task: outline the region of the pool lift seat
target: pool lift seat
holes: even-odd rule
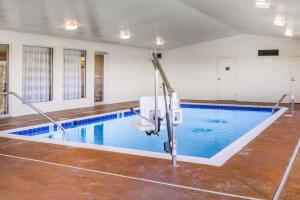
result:
[[[161,129],[161,124],[164,118],[158,117],[158,127],[157,125],[158,129],[157,130],[153,129],[145,130],[146,135],[148,136],[155,135],[159,136],[159,133]],[[141,118],[142,118],[152,124],[155,125],[155,121],[153,120],[151,120],[143,116],[137,112],[132,108],[129,109],[133,112],[133,113]]]

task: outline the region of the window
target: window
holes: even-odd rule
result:
[[[42,47],[28,46],[23,46],[23,96],[27,101],[32,102],[43,102],[52,100],[52,74],[53,48]]]
[[[65,100],[74,99],[84,98],[85,96],[85,79],[86,58],[86,51],[78,50],[64,49],[64,98]]]

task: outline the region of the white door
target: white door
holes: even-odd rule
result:
[[[294,57],[292,58],[291,59],[291,80],[290,78],[291,84],[291,94],[295,95],[296,103],[300,103],[300,57]]]
[[[235,58],[218,58],[217,61],[217,99],[220,100],[236,100],[237,98],[237,59]]]

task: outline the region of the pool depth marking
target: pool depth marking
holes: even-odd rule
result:
[[[158,184],[177,188],[203,192],[223,196],[238,198],[242,199],[253,200],[264,200],[262,199],[253,197],[245,196],[229,193],[210,190],[192,187],[176,184],[169,183],[165,182],[157,181],[149,179],[136,177],[128,176],[115,173],[113,173],[102,171],[94,170],[70,165],[66,165],[57,163],[40,160],[30,158],[15,156],[14,155],[2,154],[0,152],[0,156],[23,160],[45,164],[63,167],[79,170],[90,172],[107,175],[123,178],[140,181],[150,183]]]

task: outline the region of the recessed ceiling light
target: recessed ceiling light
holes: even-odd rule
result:
[[[76,30],[78,27],[78,25],[76,21],[69,21],[71,22],[66,22],[65,27],[66,30]]]
[[[270,8],[271,3],[270,0],[256,0],[255,5],[257,8],[261,8],[266,9]]]
[[[294,35],[292,30],[289,29],[285,31],[285,36],[292,37]]]
[[[165,43],[164,39],[161,37],[157,36],[156,39],[156,44],[159,45],[164,45]]]
[[[284,17],[280,16],[277,16],[274,20],[274,24],[280,26],[284,26],[285,25],[285,21]]]
[[[120,31],[120,38],[123,39],[128,39],[132,36],[130,36],[130,32],[128,31]]]

